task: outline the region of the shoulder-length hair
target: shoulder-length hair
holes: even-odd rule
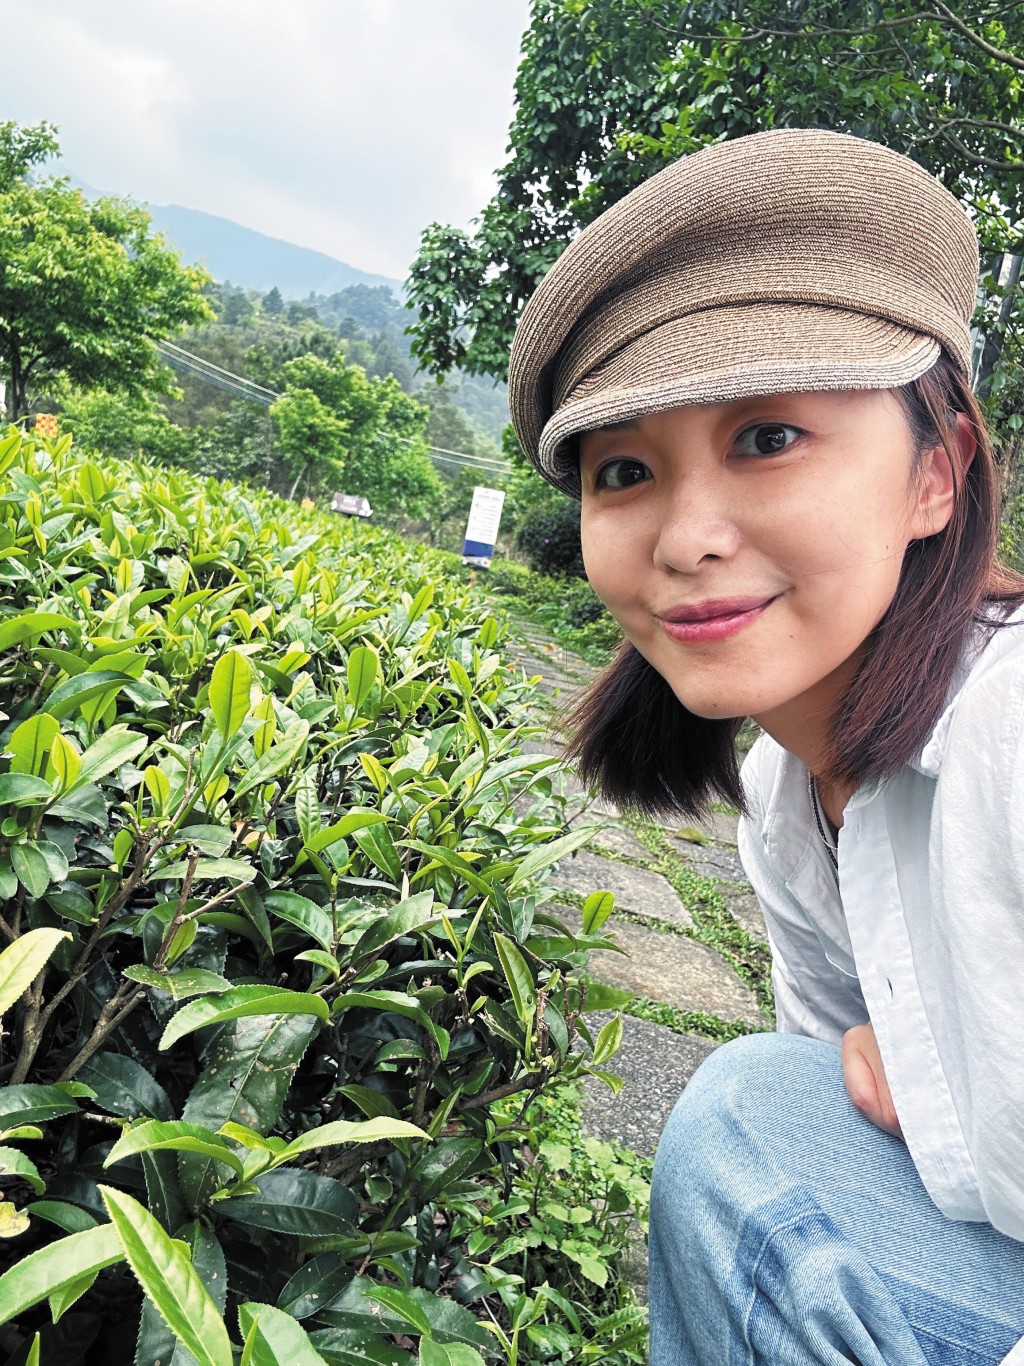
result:
[[[1000,483],[983,417],[965,377],[944,354],[928,373],[894,392],[905,411],[917,460],[938,443],[946,447],[955,476],[954,506],[950,521],[941,532],[908,545],[893,602],[867,641],[868,649],[831,721],[829,746],[819,777],[855,787],[872,778],[890,776],[918,753],[941,711],[970,634],[977,622],[996,620],[1024,600],[1024,579],[998,562],[995,552],[1001,504]],[[696,817],[718,799],[744,809],[735,742],[743,718],[718,720],[695,716],[679,702],[666,682],[627,641],[610,664],[585,693],[568,718],[567,752],[582,778],[622,808],[644,814],[675,813]],[[964,471],[954,417],[965,414],[977,445],[974,458]]]

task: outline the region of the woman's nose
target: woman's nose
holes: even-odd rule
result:
[[[674,482],[661,501],[660,518],[655,545],[655,563],[660,567],[684,573],[693,573],[703,561],[728,558],[735,554],[741,542],[741,535],[733,509],[720,480],[683,477]]]

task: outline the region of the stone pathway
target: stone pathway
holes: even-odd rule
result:
[[[584,1133],[623,1144],[644,1157],[652,1156],[665,1121],[695,1068],[724,1039],[746,1031],[771,1028],[768,981],[769,962],[764,923],[737,856],[735,812],[716,811],[698,827],[666,826],[624,818],[614,808],[594,800],[570,778],[565,780],[573,824],[595,826],[593,841],[553,869],[554,882],[565,890],[565,902],[554,910],[573,930],[581,926],[581,904],[590,891],[605,890],[615,894],[615,913],[604,929],[620,951],[593,952],[590,970],[592,978],[632,993],[632,1003],[625,1008],[622,1048],[609,1066],[623,1078],[623,1088],[616,1097],[601,1082],[588,1082],[584,1110]],[[536,719],[549,727],[572,692],[593,677],[594,670],[528,625],[514,621],[513,657],[530,675],[538,675],[549,708]],[[555,753],[557,746],[549,730],[549,738],[536,746],[538,752]],[[608,1016],[597,1012],[589,1021],[596,1031]],[[643,1266],[631,1268],[642,1288]]]

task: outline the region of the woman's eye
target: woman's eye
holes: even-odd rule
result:
[[[607,488],[620,489],[630,487],[650,477],[646,466],[637,460],[624,458],[607,461],[596,473],[594,483],[595,488]]]
[[[735,448],[740,455],[755,456],[767,456],[777,454],[785,450],[802,434],[800,429],[781,423],[762,423],[748,428],[741,433],[735,443]]]

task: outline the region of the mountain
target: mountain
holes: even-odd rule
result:
[[[401,282],[379,275],[367,273],[320,252],[267,235],[218,216],[177,205],[146,205],[156,230],[163,233],[188,263],[202,263],[215,279],[265,291],[276,284],[285,298],[305,298],[309,293],[331,295],[353,284],[386,285],[401,299],[403,292]]]
[[[389,287],[400,301],[404,293],[401,282],[384,276],[367,273],[323,253],[270,236],[222,217],[178,205],[144,204],[155,226],[180,253],[185,263],[202,263],[216,280],[265,291],[276,285],[285,298],[304,298],[311,293],[328,296],[354,284]],[[51,162],[46,170],[64,175],[91,200],[105,193],[79,180],[62,161]]]

